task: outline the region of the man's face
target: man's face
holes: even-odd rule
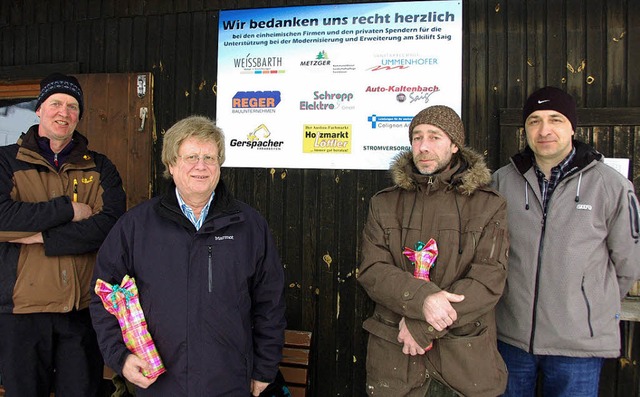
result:
[[[191,137],[183,142],[178,151],[178,157],[175,164],[168,167],[178,190],[183,199],[199,199],[208,198],[215,189],[220,179],[220,166],[219,162],[210,165],[203,162],[203,156],[207,155],[216,159],[218,158],[218,149],[215,143],[201,140]],[[184,158],[190,155],[196,155],[200,158],[193,164],[188,163]]]
[[[570,121],[562,114],[553,110],[539,110],[530,114],[525,121],[525,128],[527,143],[534,153],[537,160],[543,160],[554,165],[559,163],[570,153],[572,146],[572,137],[574,133]]]
[[[426,175],[431,175],[437,173],[446,168],[449,164],[453,154],[458,152],[459,148],[453,143],[449,137],[443,130],[436,126],[428,124],[420,124],[415,126],[412,132],[412,146],[413,160],[420,173]]]
[[[58,145],[63,146],[70,142],[73,132],[78,124],[80,111],[78,101],[71,95],[60,93],[55,93],[50,96],[43,102],[38,110],[36,110],[36,114],[40,119],[38,134],[42,137],[46,137],[50,140],[52,145]]]

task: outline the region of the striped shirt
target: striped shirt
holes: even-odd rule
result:
[[[199,219],[197,219],[194,212],[191,207],[188,206],[181,197],[176,186],[176,194],[179,205],[183,213],[190,221],[195,227],[197,231],[202,227],[203,222],[207,215],[212,201],[215,194],[215,192],[212,193],[207,203],[203,208],[200,215]]]

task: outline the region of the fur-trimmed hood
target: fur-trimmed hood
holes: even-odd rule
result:
[[[461,194],[471,195],[477,189],[486,187],[491,184],[491,172],[487,166],[483,156],[472,149],[468,147],[461,147],[459,151],[452,157],[452,167],[447,170],[435,175],[431,176],[435,178],[435,183],[441,182],[457,190]],[[413,162],[413,155],[411,151],[405,151],[398,154],[393,160],[389,171],[392,179],[395,185],[404,190],[413,191],[417,189],[419,185],[425,183],[429,176],[420,174]]]

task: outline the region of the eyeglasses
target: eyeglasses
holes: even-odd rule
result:
[[[177,157],[182,159],[185,163],[193,165],[198,163],[202,159],[205,165],[211,166],[218,164],[219,156],[215,156],[207,155],[200,156],[197,154],[190,154],[186,155],[181,155],[183,156],[178,155]]]

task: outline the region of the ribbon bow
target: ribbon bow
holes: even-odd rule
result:
[[[426,244],[420,240],[415,245],[415,249],[404,247],[403,254],[415,265],[414,273],[414,277],[422,280],[430,281],[429,274],[431,269],[434,265],[438,254],[438,250],[436,242],[432,237]]]

